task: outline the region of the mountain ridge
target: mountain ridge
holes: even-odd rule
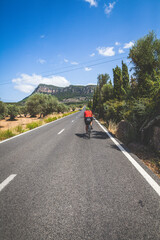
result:
[[[94,90],[96,86],[97,85],[72,85],[65,87],[59,87],[54,85],[40,84],[35,88],[35,89],[30,96],[37,93],[40,93],[54,95],[60,101],[65,103],[74,102],[83,102],[87,101],[91,98],[93,97]],[[26,101],[29,96],[28,97],[22,100],[22,101]]]

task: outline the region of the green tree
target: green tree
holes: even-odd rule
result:
[[[0,119],[2,119],[6,116],[7,112],[7,107],[5,103],[1,101],[0,102]]]
[[[122,61],[122,77],[123,87],[126,92],[128,92],[129,88],[129,77],[128,68],[126,64]]]
[[[23,113],[25,117],[26,117],[28,113],[26,105],[25,106],[21,106],[20,108],[20,112],[22,115]]]
[[[44,95],[43,98],[43,103],[41,107],[41,115],[42,113],[44,117],[45,116],[51,113],[56,112],[57,112],[58,103],[57,99],[53,96],[49,95]]]
[[[43,110],[45,102],[44,99],[43,94],[38,93],[36,94],[35,94],[29,97],[26,103],[27,110],[28,112],[31,116],[32,117],[36,116],[37,114],[41,114],[42,112],[42,108]]]
[[[129,58],[131,58],[131,61],[133,65],[133,68],[135,72],[134,74],[137,80],[138,86],[138,93],[140,97],[143,96],[148,96],[149,92],[148,91],[152,85],[152,82],[156,73],[159,71],[160,67],[160,41],[156,36],[154,32],[153,31],[149,33],[149,34],[142,38],[138,40],[132,48],[129,53]]]
[[[113,98],[113,86],[110,80],[109,83],[103,85],[102,90],[101,88],[102,94],[102,101],[103,103]]]
[[[115,67],[117,68],[113,69],[113,73],[114,89],[114,97],[119,100],[121,100],[125,94],[125,91],[123,87],[122,74],[121,68],[117,66]]]
[[[8,113],[10,116],[10,120],[14,120],[17,115],[19,114],[19,110],[18,106],[10,104],[8,106]]]
[[[98,77],[98,81],[99,91],[101,91],[101,90],[103,86],[103,85],[107,84],[110,79],[110,76],[107,74],[100,74]]]
[[[63,113],[69,111],[68,107],[64,104],[60,103],[59,105],[58,103],[57,110],[59,114],[60,112]]]
[[[98,105],[99,95],[99,89],[98,84],[97,86],[94,90],[93,99],[93,107],[92,108],[93,112],[95,112]]]

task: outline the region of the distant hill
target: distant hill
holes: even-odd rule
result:
[[[53,85],[39,84],[37,88],[35,89],[31,95],[35,94],[36,93],[50,94],[55,96],[60,101],[66,103],[79,102],[83,102],[88,101],[88,99],[92,98],[96,85],[78,86],[80,85],[71,85],[68,87],[58,87]],[[26,98],[21,101],[24,102],[28,99]]]

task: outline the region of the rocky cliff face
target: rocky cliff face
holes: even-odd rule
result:
[[[63,101],[65,99],[74,98],[78,98],[82,97],[87,99],[93,96],[95,85],[81,86],[70,85],[69,87],[56,87],[56,86],[40,84],[35,90],[33,93],[41,93],[55,95],[59,100]]]

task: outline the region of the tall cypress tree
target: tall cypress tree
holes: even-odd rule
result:
[[[129,77],[128,68],[126,64],[122,61],[122,75],[123,87],[126,92],[128,91],[129,87]]]
[[[122,98],[123,92],[123,87],[122,74],[121,67],[120,69],[117,65],[115,69],[113,69],[113,73],[114,87],[114,97],[120,100]]]
[[[98,97],[99,93],[98,95],[99,89],[98,91],[98,86],[94,89],[93,102],[93,111],[94,113],[98,105]]]

